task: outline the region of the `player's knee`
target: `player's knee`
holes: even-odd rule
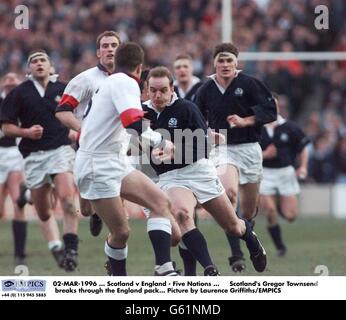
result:
[[[267,214],[268,218],[271,218],[276,216],[277,214],[276,208],[273,206],[269,206],[265,208],[265,210]]]
[[[297,212],[292,210],[291,210],[286,213],[284,213],[284,215],[287,221],[291,223],[294,222],[297,216]]]
[[[118,228],[115,232],[111,233],[112,240],[118,243],[126,244],[127,241],[129,237],[130,232],[130,228],[125,226],[124,227]]]
[[[181,240],[181,233],[179,229],[173,229],[172,227],[171,241],[171,245],[172,247],[176,247],[179,243]]]
[[[65,214],[75,214],[75,212],[76,212],[74,203],[73,198],[69,196],[64,196],[66,197],[62,197],[61,200],[62,207]]]
[[[175,218],[179,225],[180,226],[187,226],[191,224],[191,223],[195,223],[193,222],[193,218],[190,216],[189,211],[186,207],[182,206],[174,208],[173,209],[173,214]]]
[[[156,199],[155,203],[153,206],[152,211],[162,214],[167,213],[165,212],[170,212],[171,208],[171,204],[167,196],[166,195],[162,197],[161,197],[158,199]]]
[[[225,189],[227,197],[229,198],[233,205],[235,205],[237,201],[237,192],[235,188],[231,187]]]
[[[37,211],[38,216],[41,221],[44,222],[48,221],[50,219],[51,215],[50,213]]]

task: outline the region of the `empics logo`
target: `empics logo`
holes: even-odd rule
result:
[[[21,280],[12,279],[8,280],[2,280],[2,291],[4,292],[8,291],[27,292],[33,292],[31,291],[40,292],[45,292],[46,288],[46,282],[47,281],[38,279],[30,280]]]
[[[5,288],[13,287],[15,284],[15,282],[8,280],[6,281],[4,281],[3,286],[7,287]]]

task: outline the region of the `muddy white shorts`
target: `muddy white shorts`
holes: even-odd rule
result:
[[[83,199],[92,200],[108,198],[112,198],[120,196],[121,184],[124,177],[125,177],[135,169],[129,162],[128,156],[118,153],[91,153],[80,150],[78,150],[74,168],[74,175],[75,181],[80,190],[80,194]]]
[[[158,185],[164,192],[175,187],[184,188],[192,191],[196,197],[197,201],[202,204],[223,194],[225,191],[217,175],[216,169],[210,160],[206,159],[201,159],[194,163],[180,169],[172,170],[160,175]]]
[[[296,195],[300,193],[300,189],[295,170],[292,166],[288,166],[283,168],[263,168],[263,179],[260,185],[260,195],[274,195],[278,194],[282,196],[287,196]]]
[[[257,183],[261,181],[263,172],[262,163],[262,151],[259,143],[243,143],[245,144],[231,145],[221,145],[212,150],[210,154],[210,158],[213,162],[216,168],[222,165],[230,164],[234,166],[238,169],[239,175],[239,182],[242,186],[242,184],[253,183]]]
[[[60,147],[56,149],[50,150],[33,152],[27,157],[24,160],[25,183],[29,189],[36,189],[42,186],[47,183],[52,183],[52,176],[60,173],[69,172],[73,173],[73,167],[75,156],[75,152],[70,145],[66,145]]]

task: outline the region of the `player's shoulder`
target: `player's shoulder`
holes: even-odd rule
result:
[[[109,76],[106,80],[107,83],[111,84],[115,84],[121,87],[134,87],[132,86],[138,87],[138,83],[134,78],[127,74],[122,72],[118,72]]]
[[[258,83],[261,81],[258,78],[252,75],[250,75],[245,72],[241,71],[242,72],[239,72],[236,78],[239,81],[246,83],[254,83],[254,82]]]
[[[205,90],[207,90],[212,84],[213,86],[214,81],[211,75],[209,78],[208,76],[205,80],[200,82],[199,85],[198,91]]]
[[[22,94],[26,94],[26,93],[30,92],[31,89],[33,89],[32,82],[31,80],[27,79],[17,86],[12,90],[11,91],[8,95],[8,99],[7,100],[11,97],[16,97]]]
[[[27,88],[32,86],[32,81],[28,79],[24,81],[14,88],[12,91],[17,92],[15,91],[19,92],[18,91],[26,90]]]
[[[74,83],[78,82],[82,83],[86,81],[88,82],[95,78],[95,76],[99,74],[100,72],[100,70],[96,67],[92,67],[78,74],[74,77],[71,79],[69,83]]]
[[[287,128],[291,130],[298,130],[300,131],[301,129],[298,124],[294,121],[289,119],[287,119],[285,123],[283,125]]]

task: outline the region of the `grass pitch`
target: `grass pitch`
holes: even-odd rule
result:
[[[252,267],[245,245],[241,244],[246,257],[247,269],[241,274],[234,274],[229,267],[227,258],[230,254],[226,238],[221,230],[214,221],[204,220],[199,220],[199,227],[207,239],[210,252],[222,275],[227,276],[256,276],[260,275],[267,276],[309,276],[318,275],[314,269],[321,264],[327,267],[331,276],[346,276],[346,221],[329,218],[301,218],[293,224],[281,223],[284,239],[288,248],[287,255],[282,258],[276,257],[276,252],[266,230],[264,219],[258,218],[255,229],[267,251],[268,257],[268,267],[264,273],[258,274]],[[95,238],[90,235],[87,220],[82,220],[80,226],[80,235],[79,270],[72,273],[66,273],[57,267],[49,251],[36,221],[29,222],[27,249],[27,262],[31,276],[99,276],[106,275],[103,266],[106,259],[103,250],[105,237],[107,233],[105,228],[99,237]],[[131,232],[129,243],[128,275],[148,276],[153,274],[153,255],[149,239],[146,233],[146,224],[144,220],[130,220]],[[10,222],[0,222],[0,276],[14,276],[13,245]],[[176,247],[172,251],[173,258],[177,263],[179,269],[183,266]],[[199,275],[204,275],[202,270],[199,266],[198,271]]]

